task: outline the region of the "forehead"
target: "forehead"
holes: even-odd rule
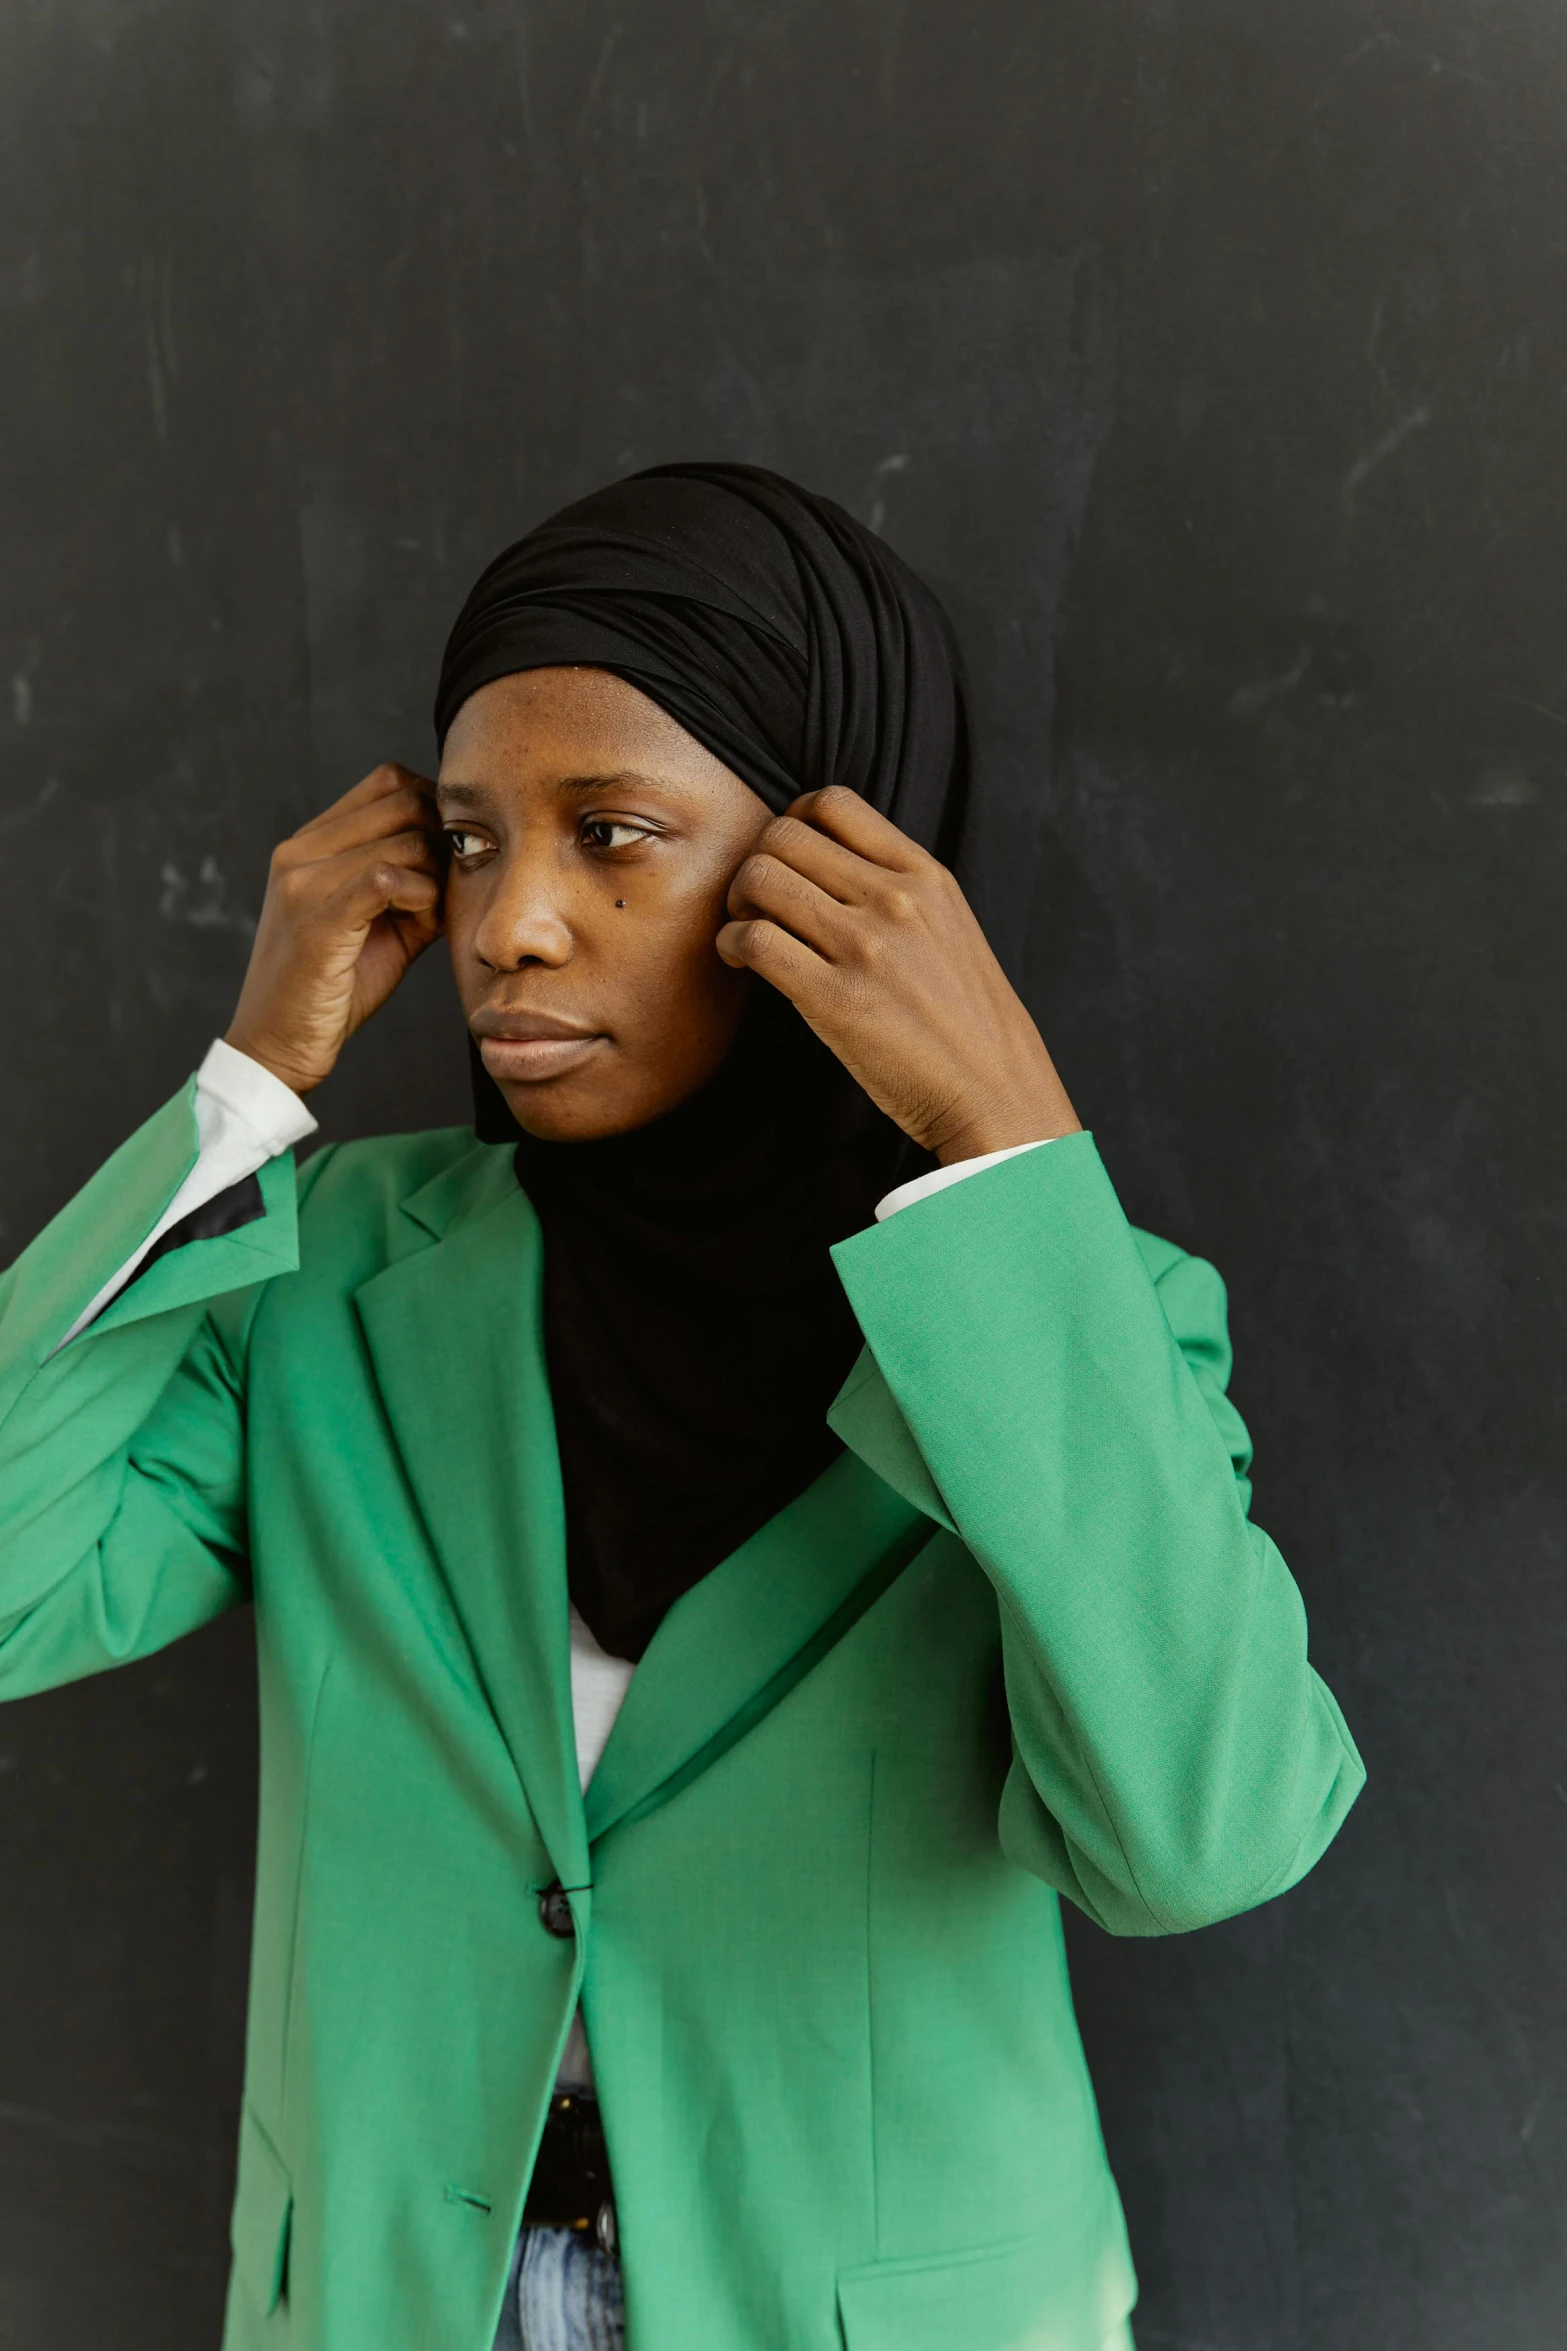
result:
[[[499,788],[557,784],[566,779],[643,773],[673,782],[708,783],[730,772],[648,696],[626,681],[599,669],[558,667],[510,674],[480,688],[462,705],[448,732],[439,776],[443,791],[454,793],[468,787]]]

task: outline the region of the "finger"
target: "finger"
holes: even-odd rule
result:
[[[716,943],[721,957],[732,966],[748,968],[787,995],[808,1018],[813,1008],[820,1008],[833,983],[832,966],[789,932],[766,920],[734,920],[722,926]]]
[[[910,871],[930,861],[926,852],[857,793],[836,784],[801,796],[785,814],[813,827],[870,862],[898,871]]]
[[[381,898],[388,907],[406,908],[439,902],[445,882],[423,837],[405,834],[343,860],[343,879],[337,897],[358,907]]]
[[[394,924],[409,955],[418,955],[445,933],[445,916],[441,893],[437,891],[430,904],[409,907],[391,907],[386,910],[386,919]]]
[[[387,862],[418,868],[439,876],[444,870],[436,845],[429,834],[419,828],[408,829],[337,853],[334,857],[318,861],[321,868],[346,876],[358,866]]]
[[[766,853],[754,853],[740,866],[728,894],[727,909],[736,919],[765,918],[786,929],[828,960],[833,960],[844,944],[846,928],[859,917],[797,870]]]
[[[348,900],[357,908],[374,893],[378,877],[390,885],[389,876],[410,872],[427,877],[439,893],[442,878],[439,862],[428,834],[412,830],[316,860],[285,873],[281,886],[284,898],[303,913],[332,913]]]
[[[440,881],[428,872],[389,863],[370,868],[357,883],[346,888],[336,905],[351,924],[370,923],[385,913],[437,918],[443,895]]]
[[[314,864],[409,833],[417,833],[437,849],[442,838],[432,805],[410,788],[357,807],[330,813],[280,845],[275,860],[283,869],[304,864]]]
[[[771,821],[758,839],[753,855],[773,857],[801,874],[842,905],[863,904],[871,877],[884,873],[886,868],[869,860],[817,828],[788,813]]]
[[[427,802],[433,814],[434,781],[396,763],[387,762],[379,765],[327,808],[298,829],[299,834],[310,834],[330,825],[350,812],[370,808],[399,794],[411,791]]]

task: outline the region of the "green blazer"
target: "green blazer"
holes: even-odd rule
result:
[[[1135,2285],[1070,2002],[1057,1897],[1119,1934],[1180,1932],[1259,1904],[1297,1881],[1330,1842],[1364,1776],[1335,1702],[1308,1666],[1302,1601],[1272,1542],[1247,1521],[1247,1435],[1228,1401],[1223,1289],[1211,1267],[1128,1227],[1088,1135],[1007,1161],[850,1238],[834,1255],[868,1345],[830,1414],[848,1451],[670,1612],[640,1666],[584,1801],[573,1758],[562,1503],[540,1334],[538,1228],[505,1149],[450,1130],[347,1145],[263,1171],[264,1219],[162,1256],[68,1347],[57,1342],[170,1201],[198,1150],[190,1087],[130,1140],[0,1280],[0,1695],[24,1694],[138,1657],[253,1597],[259,1654],[262,1772],[255,1935],[226,2351],[488,2351],[538,2135],[575,2002],[582,1997],[614,2167],[633,2351],[1096,2351],[1130,2309]],[[575,1939],[545,1930],[538,1895],[554,1880],[571,1890]]]

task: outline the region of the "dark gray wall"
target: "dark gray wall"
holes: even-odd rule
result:
[[[32,0],[0,18],[0,604],[2,1096],[0,1254],[9,1254],[188,1069],[233,1004],[270,842],[383,755],[427,761],[426,706],[441,632],[479,560],[551,505],[633,465],[694,453],[761,459],[838,494],[933,575],[960,619],[982,706],[989,799],[977,887],[1136,1218],[1216,1257],[1231,1281],[1242,1405],[1259,1437],[1258,1511],[1299,1571],[1321,1663],[1366,1748],[1372,1786],[1335,1852],[1288,1901],[1210,1934],[1137,1947],[1074,1933],[1076,1986],[1144,2279],[1143,2351],[1557,2351],[1567,2333],[1567,1611],[1560,1437],[1567,340],[1562,224],[1567,32],[1557,1],[1175,0],[483,0],[415,10],[348,0]],[[242,2008],[253,1782],[248,1627],[238,1618],[148,1665],[0,1716],[0,2343],[33,2351],[178,2351],[215,2340]],[[444,976],[430,964],[331,1084],[330,1132],[460,1116],[462,1058]]]

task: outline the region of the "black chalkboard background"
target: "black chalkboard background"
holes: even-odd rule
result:
[[[427,707],[441,634],[478,563],[551,506],[639,463],[735,455],[791,470],[877,524],[947,595],[968,646],[981,712],[988,809],[975,886],[1136,1218],[1216,1258],[1231,1283],[1240,1400],[1259,1442],[1258,1510],[1300,1575],[1321,1663],[1366,1750],[1372,1785],[1335,1851],[1288,1901],[1208,1934],[1133,1947],[1074,1930],[1074,1978],[1144,2281],[1142,2351],[1554,2351],[1567,2339],[1567,1608],[1562,1449],[1564,763],[1567,759],[1567,22],[1549,0],[1248,0],[642,0],[459,0],[415,9],[326,0],[31,0],[0,17],[0,1255],[8,1256],[186,1073],[233,1005],[270,843],[383,756],[428,762]],[[193,2351],[216,2342],[241,2041],[253,1790],[250,1631],[239,1617],[149,1664],[0,1714],[0,2343],[27,2351]],[[433,961],[352,1051],[322,1102],[333,1135],[461,1117],[464,1057],[447,981]]]

